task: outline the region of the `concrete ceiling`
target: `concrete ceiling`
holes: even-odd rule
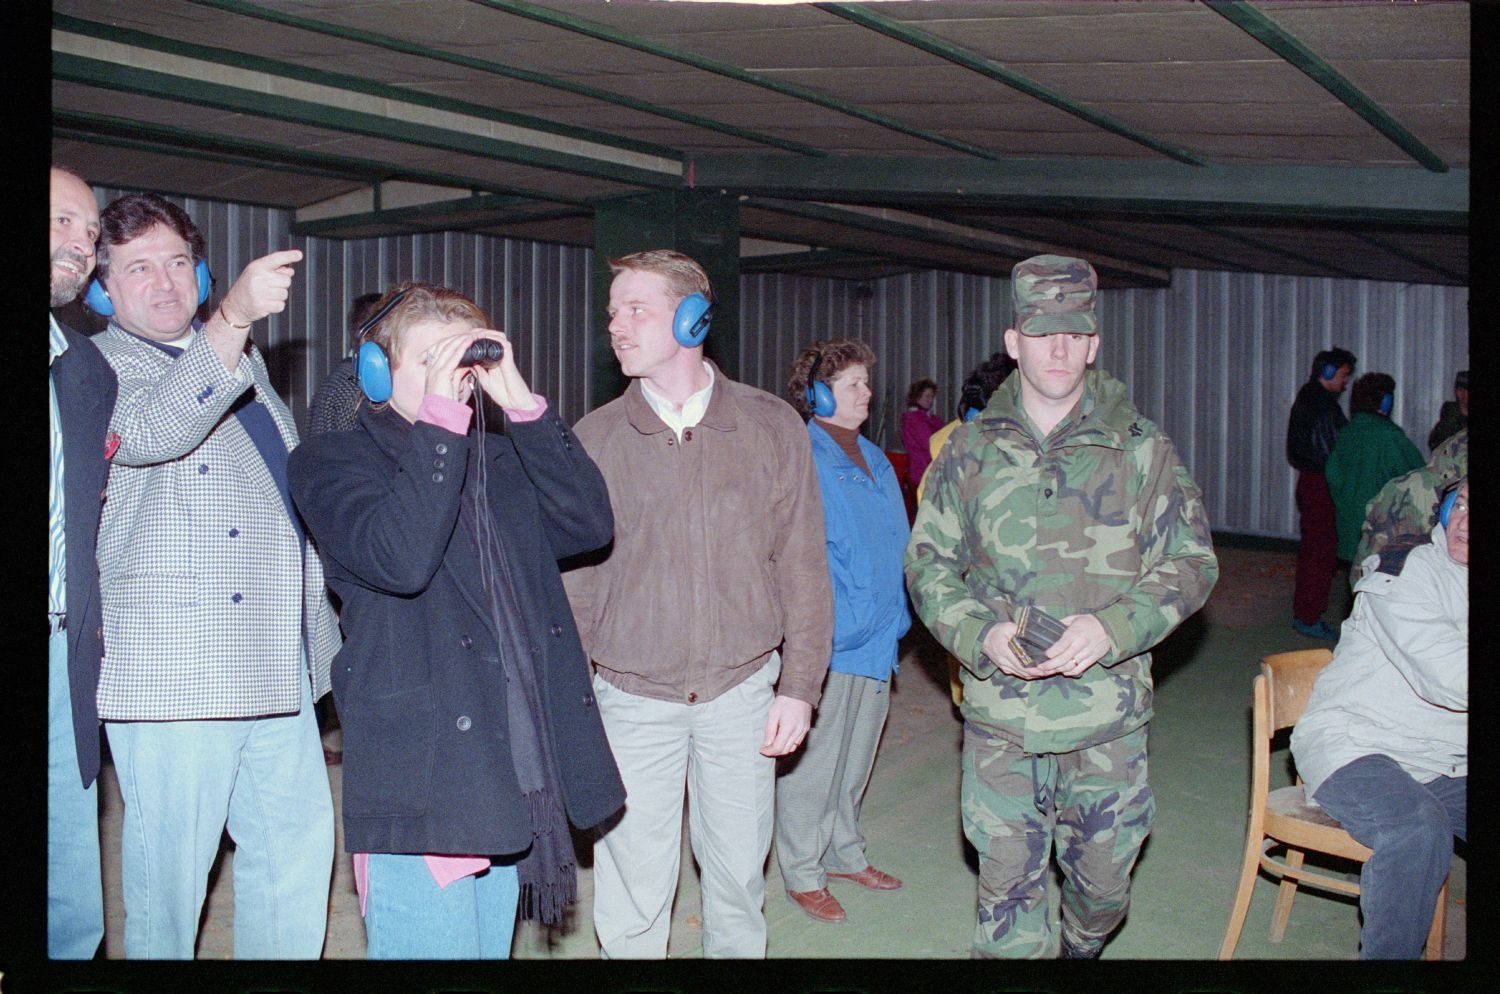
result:
[[[1005,275],[1017,259],[1046,250],[1090,257],[1108,286],[1162,286],[1175,267],[1467,285],[1468,281],[1470,6],[1443,2],[1006,2],[738,3],[650,0],[142,0],[54,0],[52,23],[52,156],[75,166],[94,184],[264,205],[293,210],[298,234],[354,238],[448,229],[592,246],[594,203],[639,192],[697,186],[740,196],[743,268],[860,279],[931,268]]]

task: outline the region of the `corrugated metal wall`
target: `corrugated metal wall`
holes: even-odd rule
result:
[[[1204,490],[1213,527],[1227,532],[1289,538],[1297,537],[1293,472],[1283,456],[1287,414],[1316,352],[1336,344],[1359,356],[1358,372],[1388,371],[1399,383],[1392,415],[1422,452],[1442,401],[1452,399],[1453,375],[1468,366],[1468,288],[1253,274],[1176,270],[1169,289],[1101,291],[1102,342],[1097,364],[1126,383],[1137,406],[1175,440],[1183,460]],[[856,306],[844,309],[850,320],[835,333],[864,338],[880,356],[874,377],[880,405],[872,405],[871,436],[885,423],[885,446],[899,448],[899,430],[889,426],[903,408],[906,385],[925,375],[940,383],[936,411],[952,417],[958,385],[976,363],[1000,348],[1012,315],[1008,280],[928,272],[855,286]],[[746,278],[744,300],[776,301],[781,279]],[[799,328],[793,313],[777,319],[767,305],[758,316],[759,328]],[[796,349],[790,341],[784,348],[762,343],[758,348],[788,361]]]
[[[1358,372],[1389,371],[1399,382],[1393,415],[1421,450],[1457,370],[1468,367],[1468,292],[1467,288],[1180,270],[1169,289],[1102,291],[1100,366],[1126,382],[1138,407],[1174,438],[1188,467],[1204,490],[1216,530],[1295,538],[1294,476],[1283,454],[1287,411],[1316,351],[1334,344],[1359,356]],[[274,249],[297,247],[305,252],[288,310],[256,325],[254,336],[299,420],[324,373],[347,349],[346,313],[354,297],[407,278],[445,283],[473,297],[514,340],[528,383],[549,398],[569,422],[583,416],[587,402],[591,252],[585,249],[460,234],[435,234],[352,241],[291,238],[289,212],[178,197],[206,235],[208,257],[222,294],[247,262]],[[791,360],[812,339],[860,337],[878,354],[868,435],[888,449],[901,448],[898,423],[908,383],[928,375],[940,384],[935,411],[951,417],[960,381],[978,361],[1001,348],[1012,310],[1007,279],[927,272],[867,282],[759,275],[742,277],[742,378],[782,396]],[[125,191],[98,190],[102,204]]]

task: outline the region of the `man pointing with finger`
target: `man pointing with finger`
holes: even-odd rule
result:
[[[1155,804],[1147,778],[1147,726],[1152,714],[1151,648],[1205,602],[1219,572],[1201,496],[1166,436],[1134,408],[1122,383],[1090,366],[1098,352],[1095,270],[1084,260],[1045,254],[1020,262],[1013,271],[1014,321],[1003,340],[1019,368],[997,389],[982,412],[955,432],[929,470],[924,497],[907,550],[907,585],[920,618],[962,664],[964,730],[960,803],[964,830],[980,857],[974,957],[1093,958],[1126,915],[1131,871],[1150,827]],[[1060,931],[1046,900],[1053,856],[1063,873]],[[1055,621],[1031,626],[1056,637],[1047,648],[1018,631],[1018,623],[1040,611]]]
[[[192,959],[208,874],[226,826],[234,842],[234,953],[238,959],[317,959],[324,943],[333,851],[332,803],[312,703],[329,689],[329,664],[340,643],[318,556],[308,543],[289,496],[286,465],[298,437],[290,412],[271,386],[264,361],[248,337],[254,322],[285,309],[300,250],[278,251],[249,263],[203,324],[193,318],[208,292],[203,237],[183,209],[155,194],[121,196],[102,211],[96,287],[90,304],[110,317],[109,327],[94,339],[120,380],[119,396],[110,426],[113,457],[98,546],[105,643],[97,700],[124,797],[122,872],[127,958]]]

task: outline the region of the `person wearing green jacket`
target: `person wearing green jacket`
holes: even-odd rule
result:
[[[1351,420],[1339,434],[1325,468],[1325,475],[1334,501],[1339,560],[1353,561],[1358,547],[1368,505],[1388,481],[1425,465],[1420,452],[1397,424],[1390,420],[1396,386],[1394,379],[1386,373],[1373,372],[1360,376],[1351,389]]]
[[[1007,352],[1019,363],[978,416],[957,428],[932,465],[907,551],[906,577],[915,610],[937,639],[959,659],[964,689],[961,806],[964,831],[980,857],[974,957],[1094,958],[1127,913],[1131,873],[1156,809],[1147,777],[1147,725],[1152,715],[1151,648],[1205,603],[1219,572],[1200,491],[1182,465],[1170,440],[1132,405],[1121,382],[1088,366],[1097,355],[1096,273],[1085,260],[1046,255],[1025,260],[1013,270],[1014,325],[1004,333]],[[1010,646],[1023,606],[1056,619],[1059,636],[1046,652],[1019,658]],[[1048,913],[1047,888],[1053,857],[1063,872],[1060,924]]]

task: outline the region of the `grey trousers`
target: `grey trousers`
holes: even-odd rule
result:
[[[775,847],[783,881],[789,891],[812,891],[826,887],[826,872],[855,873],[869,865],[858,823],[861,804],[875,760],[877,747],[889,710],[889,683],[869,678],[830,671],[812,727],[802,749],[785,759],[776,787]]]
[[[774,652],[771,661],[736,687],[707,703],[690,705],[631,695],[595,677],[592,685],[606,732],[628,795],[623,816],[600,835],[594,846],[594,923],[603,958],[662,959],[666,957],[673,899],[679,879],[684,796],[686,786],[691,849],[700,867],[703,905],[702,941],[704,958],[765,958],[767,929],[764,913],[765,865],[771,840],[775,761],[760,754],[781,661]]]

